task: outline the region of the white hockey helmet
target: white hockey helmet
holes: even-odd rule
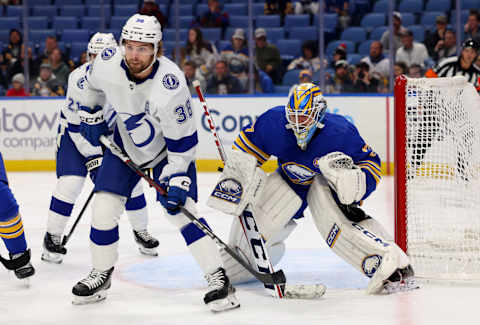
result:
[[[154,45],[154,57],[158,56],[157,55],[158,49],[158,44],[162,39],[162,35],[161,26],[155,16],[151,16],[138,14],[135,14],[129,18],[122,29],[121,37],[119,42],[123,53],[124,54],[123,40],[129,40],[150,43]]]
[[[318,127],[323,127],[321,123],[326,113],[327,108],[327,104],[320,89],[317,85],[310,83],[304,83],[295,87],[288,99],[287,105],[285,107],[286,118],[288,122],[287,127],[293,130],[297,139],[297,143],[302,150],[305,150],[308,143]]]
[[[105,48],[110,47],[116,47],[117,43],[113,34],[111,33],[102,33],[96,32],[91,38],[88,44],[87,49],[87,56],[89,61],[91,60],[90,58],[92,54],[97,55]]]

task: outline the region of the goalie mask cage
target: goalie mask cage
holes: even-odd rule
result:
[[[427,79],[411,79],[401,75],[395,82],[395,241],[409,256],[417,276],[432,279],[465,280],[480,280],[480,125],[480,98],[473,86],[462,77]]]

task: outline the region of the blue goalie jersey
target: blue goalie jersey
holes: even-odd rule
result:
[[[362,199],[368,197],[375,189],[381,178],[381,161],[379,157],[364,141],[353,124],[346,120],[343,116],[327,113],[322,121],[324,127],[318,130],[310,141],[305,151],[301,150],[297,144],[296,138],[292,130],[286,128],[287,122],[284,106],[278,106],[270,109],[259,116],[254,125],[248,125],[242,129],[234,144],[234,149],[241,150],[256,157],[259,165],[264,164],[272,154],[278,158],[278,171],[290,186],[304,201],[304,209],[306,205],[306,196],[315,176],[321,173],[318,163],[319,159],[329,153],[339,151],[351,157],[356,165],[366,174],[366,192]]]

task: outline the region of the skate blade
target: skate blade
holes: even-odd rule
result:
[[[387,294],[393,294],[401,292],[406,292],[418,289],[420,288],[416,281],[414,277],[408,277],[410,278],[406,278],[401,281],[397,282],[389,282],[384,285],[384,288]]]
[[[47,262],[57,264],[61,264],[63,260],[63,258],[61,254],[48,252],[44,251],[41,256],[41,260]]]
[[[107,296],[107,292],[104,290],[102,290],[90,296],[79,296],[73,295],[72,305],[83,305],[96,303],[105,300]]]
[[[286,284],[284,290],[284,297],[288,299],[317,299],[321,297],[325,294],[326,290],[326,286],[322,284],[306,285],[302,285],[300,284],[296,285],[292,285]]]
[[[158,256],[158,253],[156,249],[154,248],[147,248],[140,246],[139,245],[139,250],[141,254],[149,256],[154,256],[154,257]]]
[[[238,300],[234,294],[229,294],[226,298],[213,301],[207,304],[207,305],[210,309],[212,312],[217,313],[237,308],[241,307],[240,306],[240,304]]]

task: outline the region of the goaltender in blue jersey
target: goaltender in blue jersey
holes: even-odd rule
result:
[[[278,158],[278,169],[264,178],[262,190],[252,196],[245,196],[245,200],[250,200],[256,222],[265,242],[272,264],[276,264],[284,254],[285,248],[284,241],[290,234],[308,206],[317,228],[327,245],[338,255],[370,279],[366,293],[374,294],[382,292],[392,293],[417,288],[414,278],[414,273],[407,256],[394,242],[383,226],[359,208],[359,204],[373,192],[381,179],[380,158],[362,138],[355,126],[342,116],[326,112],[327,103],[318,86],[307,82],[296,87],[288,98],[287,105],[274,107],[259,116],[255,123],[242,129],[234,144],[234,149],[229,158],[244,156],[246,161],[255,156],[258,170],[272,155]],[[256,262],[249,242],[245,237],[238,218],[234,218],[228,244],[244,254],[252,265]],[[221,253],[231,282],[243,282],[251,279],[250,275],[246,272],[226,254]],[[237,180],[245,190],[249,187],[249,181],[239,176]],[[221,177],[235,172],[227,164]]]

